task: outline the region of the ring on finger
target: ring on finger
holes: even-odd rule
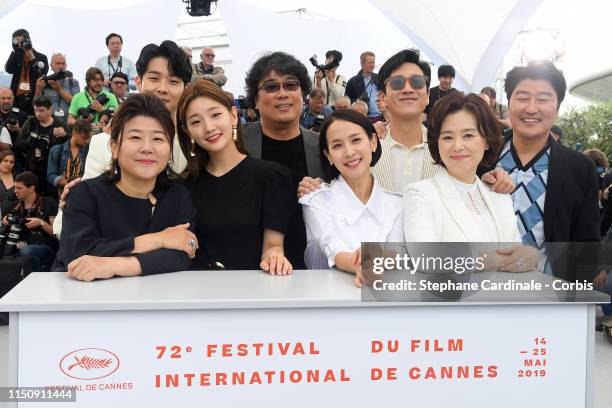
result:
[[[191,241],[190,239],[187,243],[188,246],[194,248],[196,247],[196,241],[192,239]]]

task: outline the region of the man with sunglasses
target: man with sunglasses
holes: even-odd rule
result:
[[[260,115],[260,122],[254,122],[247,127],[245,133],[245,147],[251,156],[279,163],[291,171],[295,190],[300,181],[307,176],[314,178],[323,177],[324,173],[320,163],[319,140],[318,134],[299,126],[304,96],[310,92],[312,84],[305,66],[293,56],[282,52],[275,52],[259,58],[251,68],[246,79],[247,103],[257,109]],[[285,235],[285,254],[295,269],[305,269],[304,254],[306,243],[306,233],[301,206],[296,200],[293,215]]]
[[[385,62],[379,72],[379,85],[382,99],[389,121],[386,135],[379,135],[382,152],[381,158],[373,168],[373,173],[382,187],[391,192],[403,193],[406,187],[410,183],[433,177],[444,168],[434,165],[427,144],[427,130],[422,123],[422,115],[429,101],[429,90],[431,71],[428,63],[420,59],[419,50],[407,49],[396,53]],[[514,187],[511,179],[504,170],[495,170],[486,174],[481,178],[483,182],[491,184],[493,192],[510,193]],[[306,179],[300,183],[298,194],[305,194],[319,188],[320,180]]]
[[[197,65],[195,65],[195,70],[193,73],[192,82],[202,78],[211,81],[220,87],[222,87],[227,81],[227,77],[225,76],[223,68],[219,66],[214,66],[215,53],[213,49],[208,47],[202,49],[200,56],[201,56],[201,62]]]
[[[111,92],[116,98],[120,105],[129,95],[129,90],[128,86],[129,82],[127,75],[121,72],[116,72],[111,76],[110,81]]]

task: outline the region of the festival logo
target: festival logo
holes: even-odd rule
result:
[[[61,359],[59,365],[62,373],[72,378],[83,380],[91,380],[104,378],[112,374],[118,370],[120,363],[119,357],[115,354],[107,350],[96,348],[85,348],[70,352]]]

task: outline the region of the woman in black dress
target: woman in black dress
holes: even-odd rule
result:
[[[194,226],[195,212],[189,193],[182,185],[171,183],[169,163],[172,156],[172,140],[175,130],[171,116],[161,100],[151,94],[135,94],[126,99],[116,113],[112,123],[110,144],[113,160],[110,171],[95,178],[81,182],[72,191],[64,209],[63,228],[58,256],[53,267],[54,271],[68,271],[68,276],[81,280],[105,279],[116,275],[126,276],[155,274],[189,269],[190,259],[194,257],[198,241],[189,226]]]
[[[291,273],[293,267],[284,255],[283,240],[295,200],[290,173],[286,168],[276,163],[255,159],[247,155],[242,142],[242,130],[237,111],[230,97],[220,88],[210,81],[200,80],[187,87],[179,102],[177,121],[179,139],[183,152],[188,160],[186,185],[192,195],[197,213],[196,234],[200,243],[194,262],[194,269],[214,269],[221,268],[238,270],[261,269],[272,274],[285,275]]]

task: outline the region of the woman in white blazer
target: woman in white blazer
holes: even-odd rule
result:
[[[465,95],[457,92],[440,99],[433,108],[428,136],[428,147],[435,162],[447,169],[431,179],[424,180],[408,185],[404,195],[404,229],[406,242],[471,242],[494,243],[517,243],[513,248],[498,250],[500,256],[492,266],[504,270],[517,272],[530,269],[537,264],[537,251],[530,247],[523,247],[510,195],[494,193],[475,175],[479,164],[491,165],[496,162],[502,142],[502,129],[487,104],[475,94]]]
[[[307,247],[305,253],[305,262],[310,269],[335,268],[359,275],[361,242],[403,242],[402,196],[387,192],[382,188],[371,173],[371,167],[380,159],[381,149],[374,127],[366,117],[352,110],[341,110],[333,113],[323,124],[320,131],[321,162],[332,181],[329,185],[325,184],[318,190],[302,197],[299,201],[302,205],[307,232]]]

